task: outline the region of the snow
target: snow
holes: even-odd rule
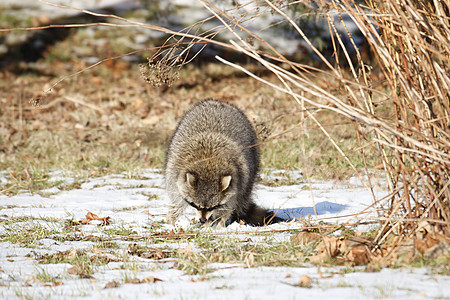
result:
[[[138,299],[147,298],[170,299],[351,299],[361,298],[368,299],[382,298],[409,299],[450,298],[450,276],[437,275],[424,268],[402,269],[384,269],[375,273],[363,272],[363,268],[348,272],[342,272],[342,267],[320,268],[307,264],[303,267],[272,267],[262,266],[249,268],[243,264],[215,263],[207,267],[215,270],[204,277],[197,275],[189,275],[175,268],[173,260],[154,260],[137,257],[127,262],[110,262],[105,265],[96,267],[92,278],[81,279],[66,272],[72,267],[69,263],[51,264],[39,264],[33,257],[47,253],[54,253],[76,249],[96,250],[96,242],[80,240],[71,241],[46,238],[29,247],[4,241],[0,243],[0,299],[22,298],[41,299]],[[138,176],[120,174],[88,179],[83,182],[79,188],[65,190],[61,186],[48,189],[43,193],[30,194],[25,192],[12,196],[0,195],[0,235],[11,228],[31,226],[26,220],[8,226],[5,221],[26,216],[34,218],[31,224],[39,224],[51,230],[63,226],[66,220],[82,220],[88,210],[102,217],[110,216],[111,224],[107,228],[122,228],[132,230],[139,235],[145,235],[155,223],[167,231],[174,227],[162,223],[167,211],[168,199],[164,189],[164,177],[158,170],[142,170]],[[310,217],[312,221],[324,219],[331,222],[341,222],[349,219],[348,215],[352,215],[373,204],[372,195],[360,179],[353,179],[346,183],[315,181],[308,185],[298,172],[288,176],[299,184],[274,187],[257,185],[254,193],[255,199],[261,205],[278,211],[281,216],[288,218]],[[245,234],[249,230],[285,229],[302,227],[299,222],[285,222],[262,227],[252,227],[234,223],[223,229],[203,229],[207,231],[225,231]],[[95,224],[79,226],[79,234],[99,236],[104,235],[103,231]],[[58,170],[52,174],[51,180],[72,183],[79,179]],[[176,227],[189,230],[191,220],[196,214],[189,209]],[[36,279],[43,272],[53,276],[64,284],[54,286]],[[124,283],[126,277],[143,279],[152,276],[163,280],[153,283]],[[296,287],[301,275],[308,275],[312,280],[312,288]],[[274,241],[288,240],[292,234],[287,232],[273,232]],[[386,194],[381,180],[374,192],[377,197],[382,197]],[[175,241],[166,244],[174,249],[187,247],[188,243]],[[127,251],[127,242],[118,239],[119,253]],[[139,271],[124,269],[122,264],[138,264]],[[106,284],[114,280],[121,284],[115,288],[105,288]],[[269,176],[285,176],[279,172],[272,172]],[[4,174],[0,174],[0,182],[6,182]],[[255,235],[251,239],[257,242],[259,237]],[[192,242],[191,247],[196,251],[196,246]],[[314,202],[316,206],[317,217],[314,212]]]

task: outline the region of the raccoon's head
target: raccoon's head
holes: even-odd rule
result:
[[[190,171],[186,171],[180,179],[179,184],[185,201],[197,210],[197,214],[201,223],[205,223],[207,221],[213,221],[212,216],[218,217],[223,214],[221,212],[228,211],[227,204],[234,195],[234,188],[235,184],[233,176],[231,173],[220,173],[220,175],[211,175],[211,173],[201,174]]]

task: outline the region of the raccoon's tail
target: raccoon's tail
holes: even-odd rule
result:
[[[256,226],[262,226],[280,222],[285,220],[284,219],[277,217],[274,213],[262,208],[257,205],[253,203],[252,204],[249,208],[244,219],[244,221],[248,224],[250,224]]]

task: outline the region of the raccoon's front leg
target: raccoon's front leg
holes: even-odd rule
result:
[[[180,201],[172,200],[172,198],[169,204],[169,209],[167,215],[167,222],[172,225],[175,225],[175,223],[185,210],[187,206],[186,202],[184,201]]]
[[[211,219],[216,228],[224,228],[226,223],[231,217],[231,213],[230,213],[227,211],[220,211],[217,213],[212,215],[214,216]]]
[[[220,229],[221,228],[225,228],[225,225],[228,220],[228,218],[222,217],[218,222],[216,226],[216,228]]]
[[[209,227],[214,226],[216,228],[221,229],[219,228],[224,228],[227,220],[229,220],[226,218],[220,218],[216,219],[208,219],[205,223],[201,224],[205,227]]]

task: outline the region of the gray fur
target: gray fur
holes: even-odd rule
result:
[[[224,226],[227,220],[242,220],[254,225],[263,225],[270,214],[265,210],[255,205],[251,198],[252,189],[256,179],[259,167],[259,152],[256,146],[250,147],[258,142],[252,126],[241,110],[230,104],[211,99],[207,99],[198,103],[188,110],[179,122],[167,148],[165,167],[166,187],[170,200],[168,216],[168,222],[173,225],[189,204],[195,207],[202,222],[212,223],[216,221],[218,226]]]

